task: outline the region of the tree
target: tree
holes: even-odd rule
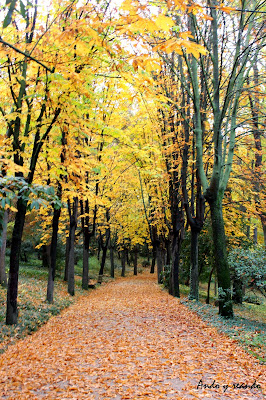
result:
[[[219,11],[219,1],[209,2],[211,22],[203,28],[199,20],[194,15],[190,14],[192,31],[194,39],[197,43],[204,43],[209,52],[209,56],[201,56],[198,60],[194,56],[190,62],[184,50],[184,56],[192,86],[192,91],[191,95],[194,107],[195,129],[198,168],[205,198],[210,206],[212,223],[213,238],[215,249],[215,260],[218,278],[219,294],[219,313],[225,317],[230,317],[234,314],[232,310],[230,273],[227,260],[222,203],[232,167],[237,126],[237,115],[241,93],[259,47],[263,42],[263,29],[261,24],[255,41],[250,33],[252,32],[255,15],[255,11],[261,7],[260,3],[254,2],[249,13],[245,13],[246,1],[240,3],[242,11],[238,13],[233,13],[230,19],[223,10]],[[204,169],[203,146],[203,136],[202,113],[206,111],[200,108],[200,91],[199,70],[204,79],[208,96],[208,102],[213,122],[213,158],[212,175],[208,178]],[[225,47],[230,36],[231,20],[237,32],[236,44],[225,52]],[[206,71],[206,65],[212,66]],[[221,24],[222,29],[218,28]]]

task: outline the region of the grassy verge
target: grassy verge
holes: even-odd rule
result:
[[[265,300],[262,299],[262,304],[258,305],[246,303],[245,302],[241,305],[234,305],[234,318],[227,320],[218,315],[218,308],[214,306],[213,302],[214,298],[214,294],[212,292],[211,301],[212,304],[207,305],[205,302],[206,296],[206,291],[203,285],[200,289],[200,298],[199,302],[193,301],[189,301],[187,296],[189,291],[188,287],[181,285],[181,302],[197,313],[203,320],[217,328],[219,332],[223,333],[235,340],[262,363],[266,363],[266,307]]]

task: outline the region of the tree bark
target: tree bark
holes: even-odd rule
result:
[[[102,255],[101,264],[98,277],[98,283],[102,283],[102,279],[104,271],[105,263],[106,262],[107,250],[108,246],[103,246],[102,249]]]
[[[83,260],[82,281],[82,287],[84,290],[88,290],[89,286],[89,253],[90,237],[89,226],[88,228],[89,222],[89,204],[87,199],[85,202],[85,209],[84,211],[83,201],[84,200],[80,200],[81,216],[82,214],[81,221],[82,225],[83,245]],[[84,216],[84,212],[86,213],[86,216]]]
[[[191,254],[190,275],[190,290],[189,299],[193,300],[193,299],[198,301],[199,299],[199,278],[198,257],[198,244],[199,232],[198,230],[191,227]]]
[[[54,212],[52,226],[52,234],[51,247],[51,251],[50,255],[51,259],[49,270],[47,289],[47,294],[46,299],[49,303],[53,303],[54,297],[54,283],[55,279],[56,263],[56,254],[57,250],[58,234],[59,220],[61,212],[61,208],[57,209],[54,208]]]
[[[91,230],[89,230],[90,220],[89,211],[89,202],[87,198],[84,202],[85,203],[83,206],[83,200],[80,200],[81,214],[83,215],[81,219],[82,224],[83,242],[83,261],[82,284],[82,288],[86,290],[89,288],[89,255],[90,239],[94,236],[95,232],[96,225],[97,207],[94,207],[93,220],[91,226]],[[96,196],[98,192],[98,185],[96,185]]]
[[[163,280],[162,276],[164,263],[163,262],[163,250],[160,244],[157,247],[156,255],[157,265],[157,279],[159,284],[160,284],[164,281]]]
[[[138,263],[138,249],[139,248],[135,247],[134,252],[134,275],[137,275],[138,273],[138,267],[137,269]]]
[[[27,206],[20,197],[17,203],[17,211],[15,219],[14,229],[13,229],[11,245],[10,262],[9,277],[8,281],[7,298],[6,323],[8,325],[12,325],[17,323],[18,314],[17,301],[18,287],[19,265],[19,260],[21,247],[22,237],[26,213]]]
[[[70,247],[69,246],[69,240],[70,242],[69,234],[66,239],[65,257],[65,262],[64,277],[64,281],[68,282],[68,269],[69,255],[69,251]]]
[[[75,232],[77,225],[78,202],[78,201],[78,197],[73,197],[72,211],[71,208],[70,200],[68,198],[68,208],[70,220],[69,242],[69,249],[68,270],[68,293],[73,296],[74,296],[75,292],[75,284],[74,273],[75,267],[74,269],[75,263],[74,253],[75,237]]]
[[[105,232],[105,242],[104,242],[102,234],[100,234],[100,241],[102,249],[102,257],[100,271],[99,269],[98,283],[101,283],[105,265],[106,260],[107,252],[108,247],[110,238],[110,227],[109,225]],[[109,224],[110,216],[109,210],[107,208],[106,213],[106,218],[107,224]]]
[[[121,277],[125,277],[125,273],[126,259],[126,255],[125,250],[123,247],[121,254],[122,252],[121,257],[121,268],[122,266],[121,273]]]
[[[113,279],[115,276],[115,272],[114,257],[114,249],[112,245],[110,245],[110,261],[111,267],[110,274]]]
[[[155,271],[156,255],[156,245],[153,241],[152,256],[152,260],[150,272],[152,275]]]
[[[181,245],[180,236],[180,232],[179,232],[173,236],[172,245],[172,261],[170,274],[169,293],[170,294],[176,297],[180,297],[179,282],[179,273],[180,253],[180,243]]]
[[[224,317],[229,318],[233,317],[233,312],[231,296],[231,283],[229,265],[228,265],[226,249],[226,238],[224,228],[224,223],[222,211],[222,205],[221,201],[217,200],[212,201],[209,199],[208,201],[210,206],[211,214],[212,227],[212,231],[214,247],[214,254],[215,262],[217,273],[218,284],[219,298],[219,314]]]
[[[5,269],[5,263],[6,245],[7,235],[8,215],[8,210],[4,210],[3,215],[2,230],[1,239],[2,245],[1,243],[0,254],[0,285],[4,286],[5,288],[7,285],[7,275]]]

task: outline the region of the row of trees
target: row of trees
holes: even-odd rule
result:
[[[124,251],[129,246],[136,252],[147,242],[153,254],[152,272],[157,259],[158,280],[160,283],[164,264],[171,264],[170,293],[179,297],[179,271],[181,246],[186,228],[191,231],[191,251],[190,298],[198,299],[198,237],[210,212],[219,294],[219,313],[226,317],[232,317],[231,280],[226,250],[227,244],[225,229],[240,241],[246,224],[246,236],[250,235],[248,227],[260,217],[265,239],[265,188],[263,178],[263,127],[265,83],[263,79],[265,31],[263,14],[265,10],[264,2],[254,1],[247,6],[245,1],[230,3],[232,10],[215,0],[202,6],[182,1],[163,3],[156,7],[134,1],[126,1],[119,7],[107,1],[83,3],[74,1],[51,4],[49,11],[26,0],[17,10],[15,1],[9,2],[6,9],[1,37],[1,88],[0,111],[2,116],[1,139],[1,257],[5,250],[5,229],[8,209],[15,214],[11,245],[7,300],[7,324],[17,323],[17,294],[21,243],[27,210],[38,209],[36,219],[42,226],[42,244],[51,243],[51,259],[46,299],[52,303],[56,264],[56,252],[58,233],[66,232],[68,291],[74,295],[74,247],[77,225],[80,220],[83,243],[83,268],[82,287],[87,290],[89,283],[89,252],[91,240],[97,232],[103,251],[101,276],[108,246]],[[5,280],[1,267],[1,281]]]

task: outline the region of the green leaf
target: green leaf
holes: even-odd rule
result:
[[[31,210],[35,208],[37,211],[39,208],[39,202],[36,200],[35,200],[31,203],[30,208]]]

